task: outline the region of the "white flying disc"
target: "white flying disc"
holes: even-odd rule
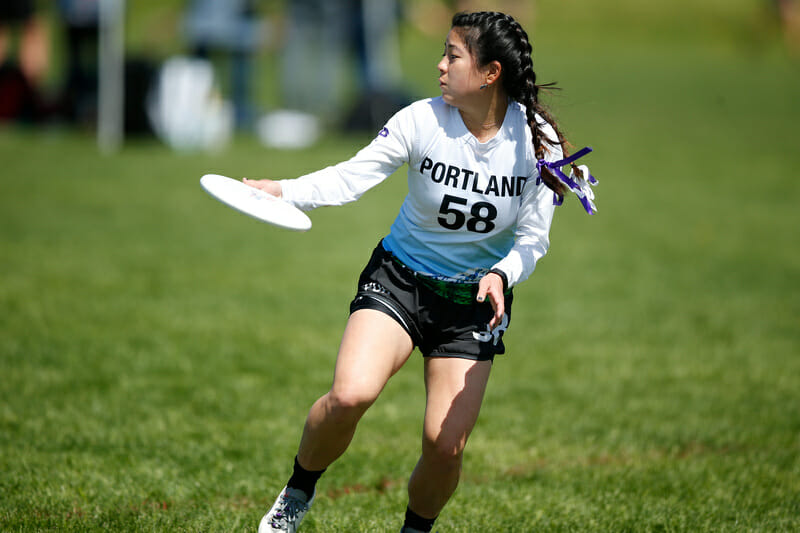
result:
[[[208,194],[224,204],[244,214],[259,220],[279,227],[296,231],[308,231],[312,225],[311,221],[307,215],[296,207],[277,197],[245,184],[240,181],[220,175],[212,174],[206,174],[200,180],[201,186]]]

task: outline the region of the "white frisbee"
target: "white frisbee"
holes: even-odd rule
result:
[[[205,174],[200,180],[201,187],[210,195],[222,203],[244,214],[264,222],[283,228],[296,231],[308,231],[312,225],[310,218],[302,211],[285,201],[268,193],[247,185],[240,181],[220,175],[212,174]]]

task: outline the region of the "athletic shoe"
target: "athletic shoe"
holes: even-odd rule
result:
[[[262,518],[259,526],[258,533],[295,533],[304,516],[311,506],[314,500],[315,494],[313,494],[309,500],[306,494],[301,490],[285,487],[268,513]]]

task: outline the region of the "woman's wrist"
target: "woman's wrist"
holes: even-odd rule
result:
[[[501,278],[503,286],[503,292],[506,292],[508,289],[508,278],[506,274],[501,270],[497,268],[493,268],[488,272],[495,274]]]

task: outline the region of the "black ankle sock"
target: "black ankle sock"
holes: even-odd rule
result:
[[[418,515],[407,506],[405,517],[404,527],[408,527],[414,529],[425,532],[429,532],[432,528],[436,518],[428,519],[422,517]]]
[[[301,490],[306,493],[309,500],[314,493],[316,483],[325,471],[325,469],[318,471],[310,471],[303,468],[295,456],[293,473],[287,484],[288,487]]]

